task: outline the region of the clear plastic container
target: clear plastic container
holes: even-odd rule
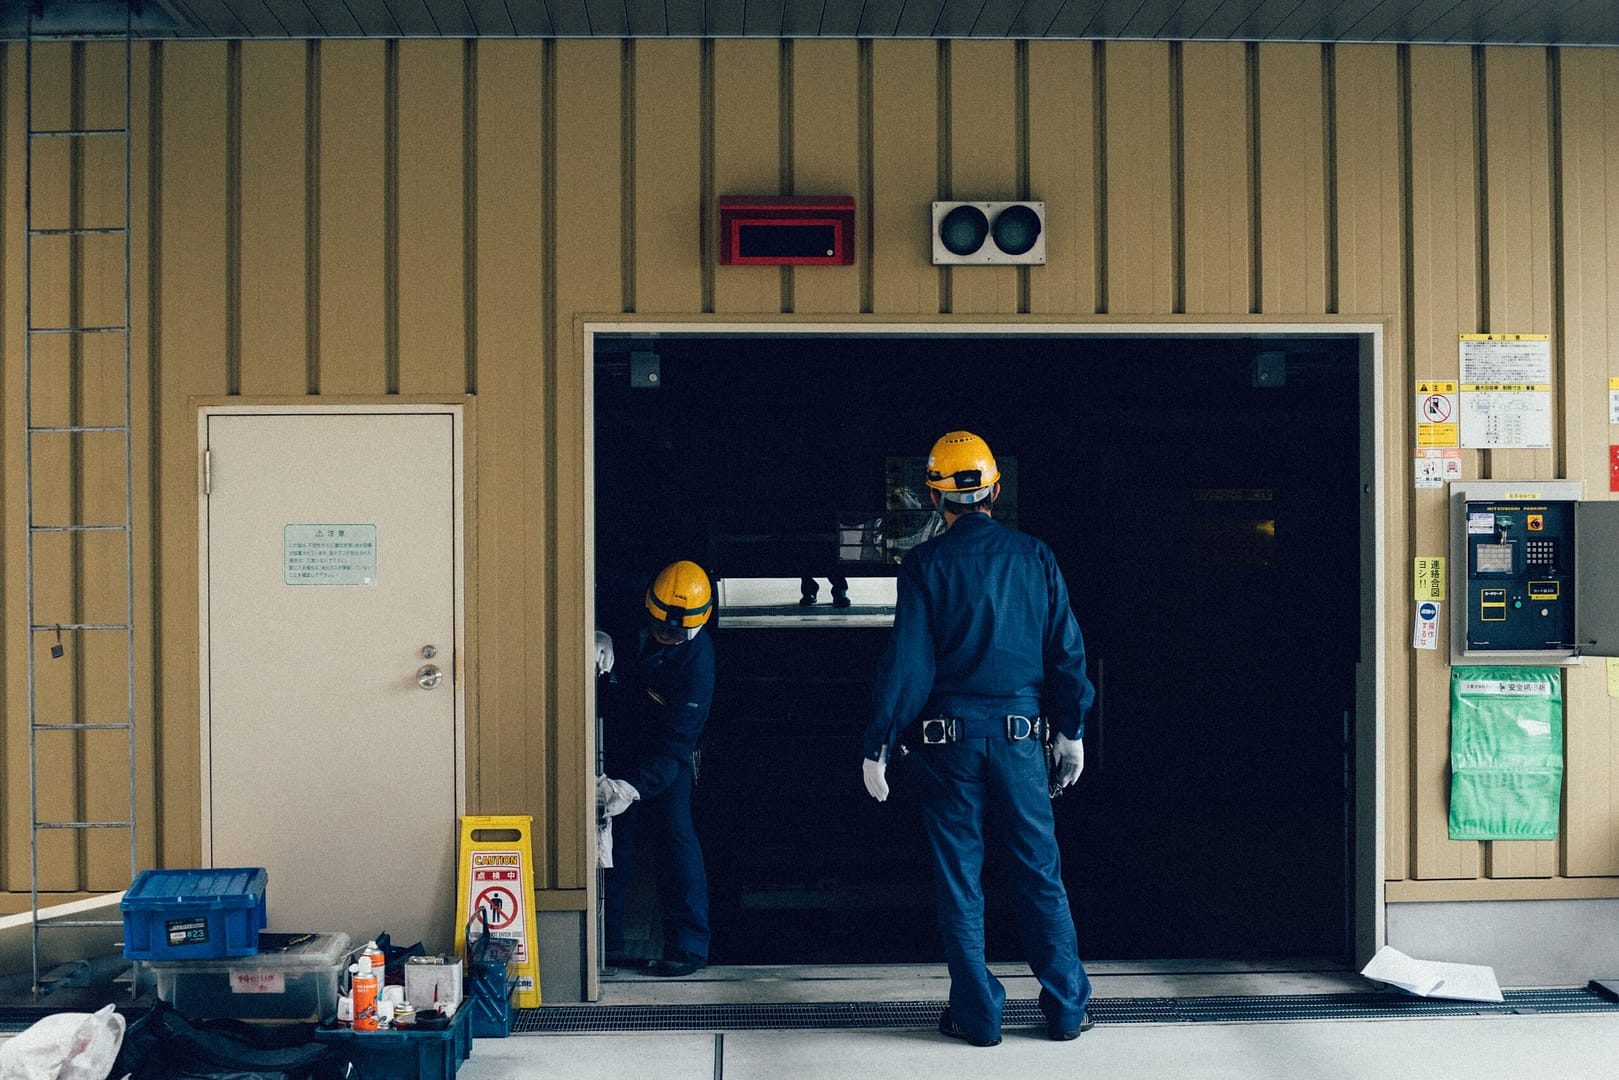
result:
[[[335,1018],[340,978],[351,948],[351,939],[344,933],[312,934],[309,940],[279,950],[261,951],[251,956],[213,959],[142,962],[141,966],[151,975],[157,996],[189,1019],[257,1019],[330,1021]]]

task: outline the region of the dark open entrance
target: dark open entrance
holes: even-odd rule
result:
[[[1049,542],[1063,565],[1103,699],[1087,733],[1087,773],[1055,804],[1065,872],[1085,959],[1342,957],[1348,955],[1354,675],[1360,644],[1360,342],[1348,336],[1250,337],[597,337],[594,380],[597,568],[654,570],[673,558],[699,558],[720,579],[817,577],[826,614],[838,524],[884,511],[891,460],[918,457],[947,429],[975,430],[1015,469],[1015,525]],[[860,734],[869,717],[870,676],[889,633],[882,626],[728,625],[723,611],[713,626],[720,675],[703,751],[696,806],[710,877],[715,964],[778,964],[937,961],[930,877],[914,795],[900,764],[890,771],[894,797],[879,807],[859,782]],[[1016,961],[1022,953],[990,852],[990,958]],[[851,576],[892,574],[884,565],[845,566]]]

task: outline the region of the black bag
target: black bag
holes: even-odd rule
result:
[[[122,1077],[127,1073],[135,1080],[341,1080],[348,1075],[347,1064],[333,1054],[329,1046],[314,1040],[314,1024],[253,1025],[231,1020],[192,1022],[159,1000],[147,1014],[129,1025],[111,1076]]]

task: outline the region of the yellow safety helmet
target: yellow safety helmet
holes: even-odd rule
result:
[[[689,641],[711,616],[713,604],[712,587],[706,572],[695,562],[681,560],[669,564],[657,576],[645,594],[645,607],[655,623],[670,630],[681,631]]]
[[[988,445],[981,437],[966,431],[953,431],[939,438],[930,452],[927,463],[926,484],[948,500],[960,503],[975,503],[992,496],[995,484],[1000,480],[1000,472]]]

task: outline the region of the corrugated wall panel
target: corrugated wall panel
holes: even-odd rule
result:
[[[1551,169],[1546,52],[1542,50],[1483,48],[1485,199],[1487,218],[1487,246],[1483,254],[1488,277],[1487,327],[1490,332],[1550,334],[1555,328],[1552,264],[1550,186]],[[1490,877],[1546,877],[1559,872],[1558,841],[1498,842],[1487,844],[1485,873]],[[1487,451],[1489,476],[1500,481],[1561,476],[1560,454],[1550,448]],[[1565,343],[1552,341],[1554,360]],[[1553,363],[1553,380],[1561,381],[1557,363]]]
[[[689,40],[648,40],[634,42],[633,175],[634,221],[630,250],[634,262],[633,310],[641,312],[688,312],[701,310],[704,254],[702,247],[702,90],[700,43]]]
[[[1601,495],[1610,343],[1616,336],[1619,62],[1606,50],[1177,45],[1157,42],[517,41],[144,44],[137,50],[136,470],[144,741],[157,792],[150,850],[168,866],[199,860],[195,410],[191,398],[238,393],[475,395],[475,678],[469,719],[469,810],[534,813],[541,887],[583,890],[590,871],[585,708],[583,490],[587,417],[576,318],[622,311],[927,315],[936,312],[1244,316],[1337,312],[1387,319],[1389,878],[1619,876],[1614,809],[1619,749],[1599,664],[1569,672],[1568,828],[1562,841],[1483,847],[1446,837],[1449,665],[1409,649],[1410,564],[1414,555],[1448,555],[1443,491],[1411,490],[1411,381],[1456,377],[1456,334],[1478,330],[1552,332],[1556,341],[1558,439],[1554,450],[1463,454],[1467,476],[1538,477],[1563,467]],[[855,194],[869,246],[853,268],[776,270],[715,265],[712,198],[721,194]],[[6,571],[3,866],[10,889],[26,886],[26,635],[22,633],[20,420],[14,409],[0,419]],[[1047,201],[1049,265],[940,272],[927,258],[926,207],[935,197],[1018,197]],[[21,46],[6,45],[0,370],[9,403],[21,392]],[[41,252],[41,318],[100,318],[122,293],[105,255],[84,244]],[[68,46],[40,52],[49,88],[37,103],[66,122],[110,97],[112,62],[92,48],[75,83]],[[74,481],[51,491],[51,511],[105,513],[116,457],[92,445],[46,451]],[[89,744],[44,755],[67,813],[101,812],[109,752]],[[75,646],[73,665],[49,671],[51,697],[79,714],[113,708],[112,656]],[[50,602],[72,605],[102,592],[116,559],[85,544],[44,555]],[[63,416],[102,414],[111,406],[92,346],[62,359],[76,374],[41,384],[37,405]],[[49,838],[50,888],[113,887],[115,845]],[[103,214],[111,196],[94,161],[80,160],[77,184],[58,182],[39,207]],[[85,270],[72,297],[60,283],[72,258]],[[39,167],[73,178],[65,156]]]
[[[200,833],[201,777],[197,659],[198,613],[198,498],[200,470],[193,396],[227,393],[227,115],[228,47],[211,41],[195,46],[162,46],[161,95],[154,103],[153,123],[158,124],[159,188],[154,207],[154,226],[160,237],[153,272],[156,366],[163,494],[159,507],[161,543],[156,546],[165,605],[155,627],[166,658],[162,712],[155,725],[162,750],[163,826],[160,855],[169,866],[202,865],[203,838]]]
[[[389,51],[380,42],[324,41],[319,44],[317,134],[314,178],[318,232],[315,291],[318,305],[318,389],[321,394],[381,394],[387,391],[387,287],[389,276],[386,252],[389,160]]]
[[[1268,313],[1313,314],[1326,312],[1326,215],[1324,175],[1325,131],[1322,97],[1321,46],[1305,44],[1266,44],[1256,46],[1257,60],[1260,233],[1260,310]]]
[[[1029,198],[1046,201],[1047,262],[1042,269],[1029,271],[1030,311],[1040,313],[1090,314],[1096,311],[1096,162],[1094,43],[1077,41],[1037,41],[1028,43],[1028,148]]]
[[[859,114],[859,44],[853,40],[807,39],[793,42],[791,109],[793,194],[806,196],[857,195],[860,189],[860,144],[861,118]],[[856,266],[795,267],[792,271],[792,309],[798,313],[853,312],[861,310],[861,274],[865,272],[857,257]],[[869,208],[857,198],[854,243],[862,233]]]
[[[1607,386],[1619,371],[1612,354],[1619,345],[1619,308],[1611,300],[1619,280],[1619,195],[1609,178],[1619,177],[1619,50],[1562,50],[1558,55],[1560,102],[1556,112],[1560,141],[1563,332],[1565,378],[1557,397],[1569,450],[1569,477],[1586,481],[1588,499],[1610,498],[1607,443],[1610,435]],[[1619,714],[1606,688],[1606,662],[1593,660],[1569,671],[1565,682],[1566,740],[1567,831],[1563,872],[1569,876],[1619,875]]]
[[[468,712],[469,812],[491,814],[533,813],[543,789],[531,782],[546,758],[544,681],[530,675],[544,670],[544,617],[538,592],[546,564],[545,443],[536,405],[543,400],[545,329],[541,300],[544,275],[542,46],[536,41],[485,41],[476,47],[475,264],[476,424],[478,467],[470,482],[476,493],[478,576],[476,655],[477,710]]]
[[[939,195],[938,143],[940,130],[938,80],[939,47],[933,41],[876,41],[872,43],[872,192],[873,252],[873,311],[884,314],[928,314],[940,311],[940,272],[931,265],[929,206]]]
[[[307,236],[307,65],[309,46],[302,42],[248,42],[239,46],[234,76],[239,82],[239,115],[234,122],[232,155],[239,164],[230,189],[233,219],[238,223],[236,286],[239,313],[235,325],[241,374],[239,384],[242,394],[295,395],[309,390],[307,295],[304,270],[308,262]]]
[[[594,872],[587,791],[589,786],[584,740],[585,645],[590,635],[584,619],[584,525],[577,510],[585,482],[583,393],[584,379],[576,314],[619,311],[622,297],[621,207],[624,163],[621,143],[612,127],[604,133],[601,118],[618,115],[620,107],[619,43],[583,40],[556,46],[554,171],[556,195],[554,267],[557,325],[548,366],[556,373],[543,407],[552,431],[549,449],[556,463],[548,489],[554,525],[550,588],[542,599],[550,617],[545,671],[550,674],[546,782],[550,788],[539,802],[554,818],[543,825],[537,816],[535,834],[549,837],[551,886],[582,890]]]
[[[1182,133],[1183,277],[1181,310],[1193,313],[1213,312],[1236,313],[1252,310],[1252,187],[1246,57],[1243,49],[1203,43],[1188,43],[1181,47],[1181,96],[1179,129]]]
[[[1455,379],[1459,373],[1458,332],[1473,332],[1479,321],[1476,164],[1474,150],[1474,81],[1470,53],[1465,49],[1414,47],[1409,50],[1409,92],[1411,223],[1413,379]],[[1392,539],[1414,528],[1414,544],[1394,545],[1400,562],[1390,598],[1400,616],[1389,620],[1389,657],[1402,657],[1414,714],[1411,755],[1413,878],[1470,878],[1480,875],[1480,844],[1448,839],[1449,668],[1443,653],[1410,651],[1409,614],[1405,602],[1411,588],[1411,559],[1416,555],[1448,557],[1448,511],[1444,489],[1410,490],[1404,469],[1389,476],[1392,489],[1407,492],[1408,521],[1390,521]],[[1400,447],[1402,461],[1414,444],[1409,411],[1400,398],[1389,420],[1409,432]],[[1465,473],[1477,477],[1477,454],[1463,451]]]
[[[712,114],[714,195],[777,195],[783,192],[785,177],[781,141],[781,58],[785,46],[777,41],[724,39],[713,42],[713,109]],[[755,267],[716,265],[713,269],[713,311],[723,313],[781,311],[786,270],[777,273]],[[717,259],[717,247],[704,258]]]
[[[1403,478],[1411,435],[1399,419],[1405,415],[1412,379],[1409,371],[1404,297],[1400,64],[1395,50],[1368,46],[1345,46],[1332,51],[1335,183],[1336,295],[1333,311],[1383,313],[1389,317],[1384,344],[1384,407],[1390,420],[1383,442],[1392,476],[1383,512],[1402,518],[1407,504]],[[1407,695],[1399,692],[1384,703],[1386,769],[1385,876],[1405,878],[1409,856],[1409,816],[1411,711]],[[1396,590],[1404,589],[1409,563],[1404,546],[1391,544],[1384,570]],[[1405,634],[1404,620],[1394,619],[1400,634]]]
[[[411,40],[397,42],[397,172],[396,255],[397,382],[391,389],[408,394],[458,394],[466,391],[467,373],[466,150],[468,135],[465,112],[466,45],[457,41]]]
[[[946,164],[950,199],[999,200],[1018,198],[1019,146],[1016,48],[1011,41],[960,41],[950,47],[946,96],[949,158]],[[1019,280],[1031,272],[1014,266],[966,266],[947,269],[952,314],[1010,314],[1019,311]]]
[[[1173,215],[1170,182],[1172,170],[1168,51],[1165,45],[1142,42],[1111,43],[1105,53],[1105,135],[1106,185],[1104,203],[1100,210],[1106,237],[1103,259],[1105,297],[1100,309],[1113,314],[1169,314],[1174,308]]]

